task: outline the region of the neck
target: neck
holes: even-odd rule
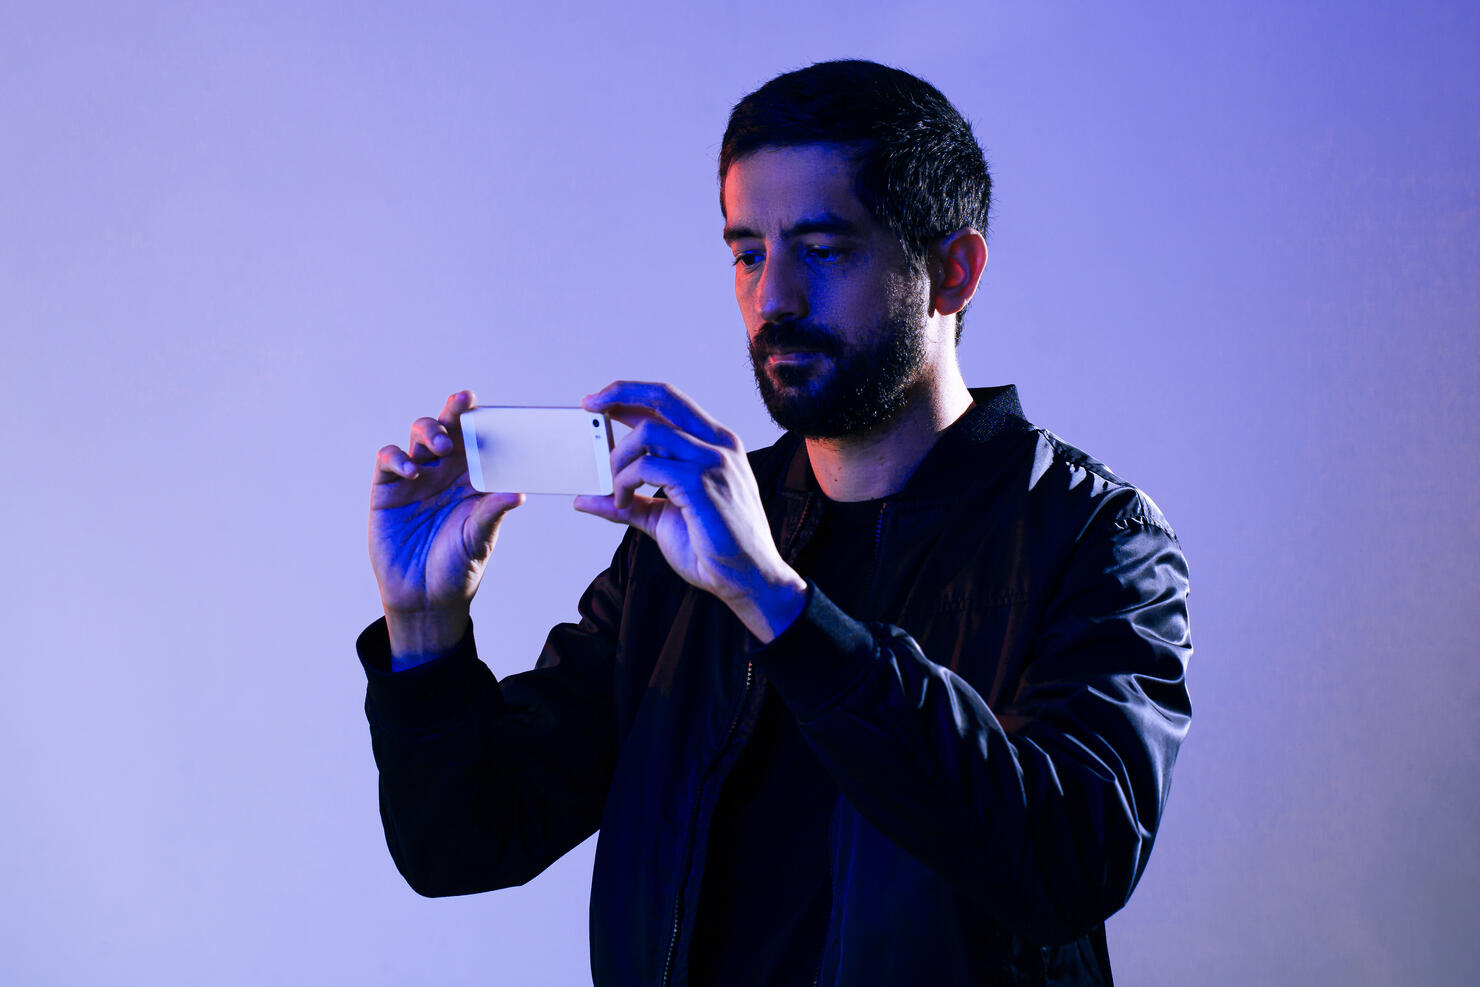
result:
[[[807,438],[805,442],[812,470],[824,494],[832,500],[848,502],[882,498],[900,491],[943,431],[971,407],[972,400],[962,377],[957,373],[945,375],[945,381],[923,389],[897,417],[869,432],[835,438]]]

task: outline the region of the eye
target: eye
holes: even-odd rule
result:
[[[837,248],[826,244],[808,244],[803,249],[804,255],[809,258],[819,260],[833,260],[840,256],[841,251]]]
[[[752,268],[758,264],[760,260],[760,252],[753,250],[744,250],[736,253],[732,263],[734,267],[747,270]]]

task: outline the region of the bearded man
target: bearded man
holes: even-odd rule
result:
[[[409,447],[381,449],[372,485],[371,552],[386,615],[359,638],[387,844],[402,875],[422,895],[464,894],[523,884],[599,828],[591,900],[591,964],[596,985],[1110,984],[1103,922],[1126,902],[1146,866],[1188,720],[1187,564],[1159,507],[1104,465],[1025,419],[1014,386],[967,389],[955,349],[987,259],[988,169],[968,124],[932,85],[869,61],[819,63],[775,78],[734,107],[718,167],[724,228],[758,388],[785,436],[757,453],[675,387],[617,381],[582,404],[633,426],[611,453],[614,493],[576,498],[576,508],[629,526],[612,562],[580,597],[580,621],[553,628],[534,669],[499,680],[477,659],[468,608],[503,517],[523,496],[477,493],[467,484],[458,416],[475,402],[466,390],[412,426]]]

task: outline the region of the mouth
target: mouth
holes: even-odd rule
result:
[[[823,358],[826,355],[818,351],[797,349],[773,351],[768,354],[766,360],[767,365],[791,365],[800,364]]]

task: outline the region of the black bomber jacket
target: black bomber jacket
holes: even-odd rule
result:
[[[534,669],[497,680],[475,654],[471,631],[453,652],[410,670],[391,674],[383,620],[369,627],[357,643],[369,679],[366,707],[380,780],[381,815],[391,856],[411,887],[423,895],[458,895],[523,884],[599,828],[590,907],[591,965],[595,985],[683,985],[710,821],[724,778],[747,740],[767,689],[775,689],[840,790],[831,825],[832,914],[816,983],[829,985],[1110,984],[1103,924],[1128,898],[1144,870],[1166,802],[1175,755],[1189,725],[1187,569],[1177,538],[1152,500],[1082,452],[1024,420],[1014,387],[973,390],[974,406],[947,430],[879,517],[875,574],[858,621],[813,587],[796,622],[763,647],[718,599],[681,582],[651,540],[631,530],[579,602],[580,621],[554,627]],[[782,556],[794,560],[815,529],[823,503],[800,438],[790,434],[750,458]]]

